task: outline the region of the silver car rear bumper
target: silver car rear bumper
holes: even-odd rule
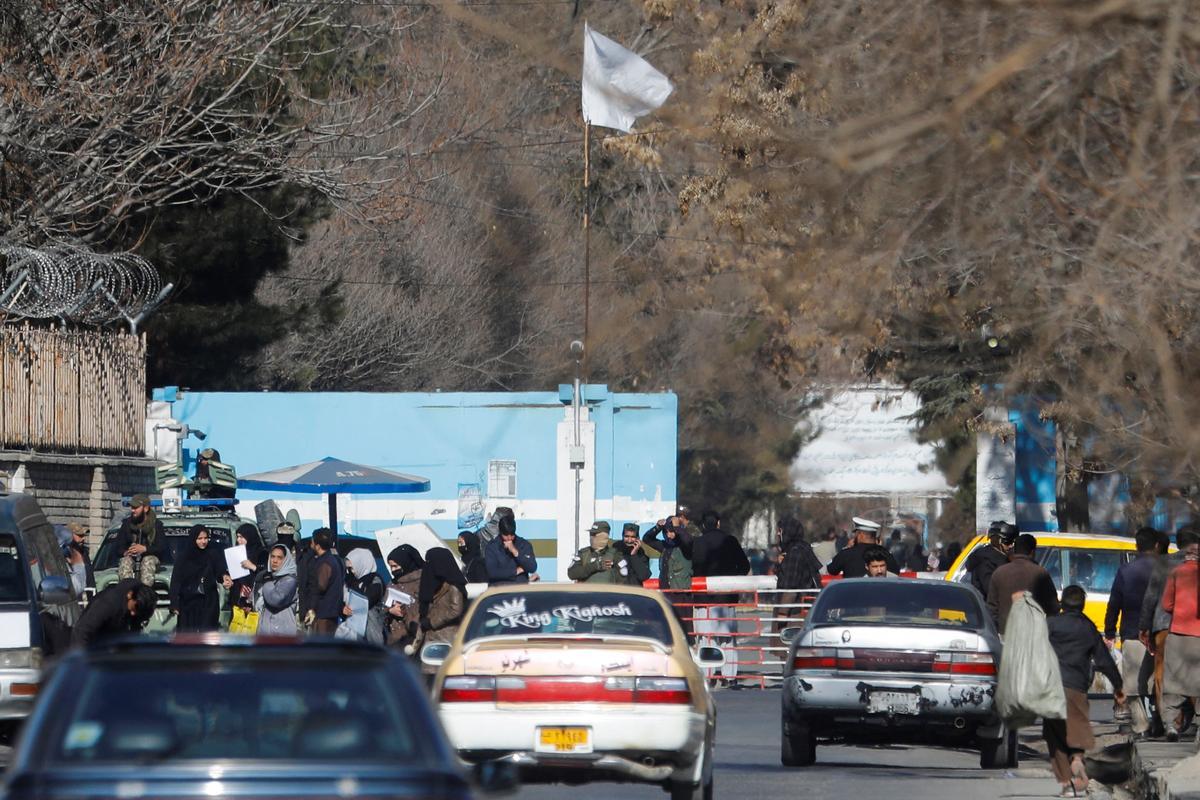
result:
[[[995,682],[990,680],[957,681],[938,681],[919,676],[876,673],[856,673],[852,676],[807,672],[786,677],[783,688],[785,712],[792,716],[835,718],[879,718],[902,724],[949,724],[955,727],[983,728],[981,735],[989,736],[992,729],[999,730],[999,722],[994,709]],[[916,711],[898,712],[880,709],[878,702],[872,703],[872,694],[887,692],[915,696]]]

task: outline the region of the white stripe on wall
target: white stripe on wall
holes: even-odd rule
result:
[[[458,499],[405,498],[401,499],[362,495],[340,494],[338,498],[338,517],[341,522],[364,520],[421,521],[457,520]],[[644,526],[675,512],[674,500],[643,500],[626,497],[596,500],[596,517],[602,519],[611,519],[619,522],[634,521]],[[294,508],[303,519],[325,519],[328,508],[327,499],[299,499],[299,495],[270,495],[264,492],[244,492],[239,499],[238,513],[252,518],[254,505],[267,499],[274,499],[283,513]],[[558,501],[541,499],[491,499],[486,502],[485,519],[497,506],[512,507],[518,520],[555,520],[559,517]]]

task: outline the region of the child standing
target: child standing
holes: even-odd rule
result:
[[[1087,691],[1093,665],[1116,687],[1114,698],[1120,703],[1124,702],[1121,677],[1114,661],[1097,628],[1083,613],[1087,595],[1080,586],[1070,585],[1063,590],[1061,600],[1061,614],[1047,618],[1049,640],[1058,660],[1067,702],[1067,718],[1063,720],[1043,720],[1043,734],[1048,746],[1052,768],[1061,788],[1061,796],[1071,796],[1086,791],[1088,780],[1082,758],[1084,752],[1094,747],[1095,741],[1091,727]]]

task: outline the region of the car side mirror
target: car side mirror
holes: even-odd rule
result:
[[[723,665],[726,661],[725,654],[721,648],[710,646],[701,646],[698,650],[696,656],[696,660],[699,665],[703,667],[718,667]]]
[[[46,605],[63,605],[72,602],[70,579],[61,576],[47,575],[41,581],[39,585],[39,601]]]
[[[800,635],[803,630],[802,627],[795,626],[791,627],[786,627],[781,630],[779,634],[781,640],[784,645],[790,645]]]
[[[492,794],[512,793],[520,786],[519,771],[515,763],[505,760],[488,760],[474,764],[472,771],[472,781],[481,792]],[[437,645],[428,645],[432,647]]]
[[[448,656],[450,649],[450,643],[432,643],[427,645],[421,650],[420,659],[423,664],[436,667],[442,665]]]

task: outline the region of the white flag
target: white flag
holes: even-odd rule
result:
[[[660,107],[673,90],[673,86],[665,76],[638,55],[591,29],[585,22],[582,88],[582,111],[584,119],[591,124],[617,129],[629,134],[636,119]]]

